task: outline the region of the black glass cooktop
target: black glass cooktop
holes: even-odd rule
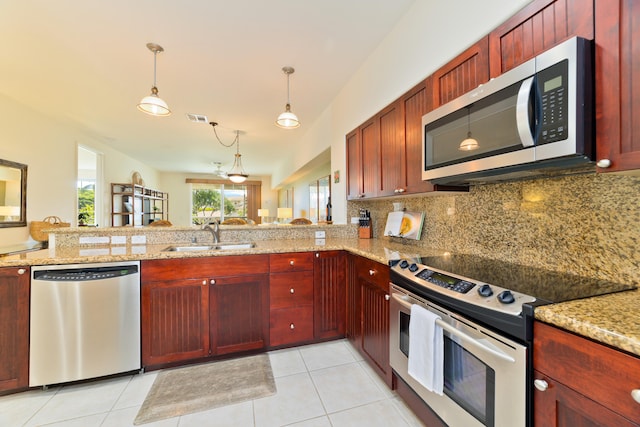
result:
[[[619,283],[557,272],[540,268],[532,267],[471,255],[458,255],[422,257],[416,261],[427,266],[478,281],[501,287],[532,296],[550,303],[561,302],[601,295],[637,288],[633,284]]]

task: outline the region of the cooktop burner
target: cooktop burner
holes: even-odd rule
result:
[[[548,270],[541,268],[532,267],[471,255],[452,255],[448,256],[433,256],[420,258],[420,263],[441,270],[482,282],[534,297],[541,302],[555,303],[601,295],[621,291],[635,289],[634,285],[590,278]]]
[[[424,298],[519,339],[530,340],[532,336],[533,314],[536,307],[543,305],[634,289],[634,285],[565,274],[539,268],[525,266],[472,255],[449,255],[445,256],[430,256],[390,261],[390,278],[392,283]]]

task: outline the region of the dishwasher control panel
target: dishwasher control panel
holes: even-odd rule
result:
[[[123,266],[101,267],[81,269],[59,269],[34,271],[33,276],[33,280],[52,281],[58,282],[63,281],[79,282],[84,281],[101,280],[120,277],[138,273],[138,266],[133,265],[131,266]]]

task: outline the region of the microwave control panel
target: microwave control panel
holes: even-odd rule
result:
[[[568,60],[564,60],[548,68],[537,73],[537,79],[538,93],[540,94],[541,112],[538,141],[538,145],[568,139]]]

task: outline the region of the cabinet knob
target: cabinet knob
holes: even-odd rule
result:
[[[542,391],[546,391],[548,388],[548,382],[542,379],[537,379],[535,380],[534,381],[534,385],[537,390]]]
[[[207,285],[207,281],[205,280],[203,280],[202,283],[203,287],[205,285]]]
[[[210,282],[211,285],[215,285],[216,284],[216,280],[215,279],[211,279]]]
[[[611,161],[608,159],[602,159],[598,161],[597,161],[596,165],[601,168],[607,168],[611,166]]]
[[[372,269],[369,270],[369,275],[372,276],[374,276],[376,273],[376,271]]]
[[[295,327],[293,323],[290,324],[290,329],[293,330],[295,329]]]
[[[640,389],[635,389],[631,391],[631,395],[634,400],[638,403],[640,403]]]
[[[315,254],[316,258],[319,258],[321,256],[319,255],[321,254],[317,253]]]
[[[394,192],[395,193],[404,193],[405,191],[405,189],[403,188],[397,188],[399,189],[395,189]]]
[[[19,268],[17,272],[20,276],[21,275],[25,274],[26,270],[26,269],[20,268],[20,270]]]
[[[290,266],[294,266],[295,263],[294,260],[290,260]]]
[[[291,288],[290,291],[291,294],[294,294],[295,290],[294,292],[294,288]]]
[[[390,300],[390,295],[386,294],[385,296],[385,300],[388,301]]]

